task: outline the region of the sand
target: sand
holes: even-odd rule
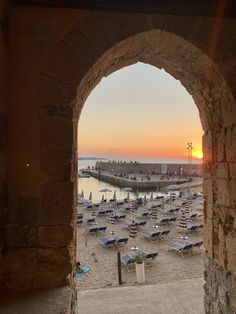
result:
[[[183,242],[180,237],[183,233],[177,228],[181,212],[177,214],[177,220],[173,225],[160,226],[157,230],[162,230],[171,229],[170,233],[166,238],[153,243],[145,238],[139,233],[145,230],[155,230],[153,227],[153,221],[149,218],[145,227],[141,228],[136,239],[136,243],[140,249],[146,252],[159,252],[159,255],[151,265],[145,267],[146,284],[165,283],[186,279],[199,278],[203,277],[203,258],[204,248],[195,250],[194,254],[187,255],[183,257],[175,251],[170,251],[166,246],[167,243],[176,242]],[[98,243],[96,236],[90,235],[87,236],[87,247],[85,246],[86,238],[84,225],[78,225],[77,230],[77,261],[84,265],[88,266],[92,269],[87,273],[76,279],[77,287],[78,290],[96,289],[101,288],[118,286],[117,257],[117,249],[112,247],[108,248],[103,247]],[[128,237],[129,231],[121,227],[122,222],[115,225],[111,225],[106,217],[96,217],[96,222],[101,226],[107,226],[106,236],[111,237],[110,231],[117,230],[116,236],[123,236]],[[127,272],[126,268],[122,266],[122,280],[124,286],[136,285],[136,275],[135,271]],[[131,223],[133,216],[138,216],[144,212],[145,206],[141,206],[135,213],[128,213],[124,221]],[[202,230],[197,233],[187,234],[189,242],[195,242],[203,239]],[[134,242],[129,238],[128,244],[119,246],[121,253],[125,253],[132,254],[131,248]],[[86,209],[83,205],[78,208],[78,213],[84,213],[85,217],[91,217],[91,209]],[[202,223],[203,216],[201,210],[194,210],[200,215],[189,224]],[[114,209],[114,205],[110,204],[101,205],[96,211],[109,208]],[[159,201],[148,201],[147,208]],[[183,201],[179,199],[172,205],[180,205]],[[116,213],[120,213],[124,206],[116,209]],[[158,217],[161,217],[161,210],[158,210]],[[103,232],[97,237],[104,237]]]

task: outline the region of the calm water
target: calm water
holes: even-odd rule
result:
[[[92,200],[95,202],[100,202],[102,197],[103,193],[99,192],[99,190],[105,188],[109,188],[113,192],[107,192],[105,196],[109,199],[113,197],[114,191],[116,191],[116,195],[117,199],[123,199],[127,196],[127,192],[121,190],[120,188],[96,179],[92,177],[88,178],[78,178],[78,193],[80,194],[83,189],[85,199],[88,199],[91,191],[92,193]],[[113,158],[113,160],[127,160],[125,161],[135,160],[141,162],[159,162],[166,163],[170,162],[170,160],[147,158],[143,158],[141,159],[137,158],[133,159],[123,158],[119,158],[117,159]],[[80,169],[84,169],[90,166],[95,166],[97,160],[79,160],[78,167]],[[145,193],[149,198],[151,193],[152,192],[146,192],[144,193],[140,192],[139,195],[143,197]],[[136,191],[130,193],[130,199],[134,199],[136,195]],[[187,162],[182,160],[173,160],[172,158],[172,163],[177,162],[175,163]],[[155,197],[157,193],[156,193],[155,189],[153,192]]]

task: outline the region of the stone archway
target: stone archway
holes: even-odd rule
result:
[[[7,215],[4,259],[5,263],[4,278],[6,285],[14,289],[51,287],[65,284],[74,264],[75,226],[74,227],[76,187],[75,183],[76,167],[77,124],[82,107],[88,95],[103,76],[127,65],[140,61],[145,62],[164,69],[181,82],[192,96],[199,110],[204,131],[203,143],[205,157],[204,171],[205,175],[204,188],[207,194],[205,214],[206,280],[206,311],[216,313],[219,308],[235,310],[233,296],[236,274],[235,255],[235,200],[236,180],[235,163],[236,159],[235,134],[236,130],[235,123],[235,42],[236,24],[234,20],[205,17],[156,14],[146,14],[50,9],[11,8],[9,44],[9,74],[11,90],[9,94],[10,139],[9,152],[9,206]],[[232,38],[228,41],[228,34],[232,34]],[[215,42],[216,37],[220,41],[220,45]],[[17,153],[18,161],[14,160]]]
[[[219,267],[227,268],[235,277],[236,271],[234,265],[233,258],[227,255],[228,246],[233,240],[232,228],[226,230],[225,223],[228,221],[232,222],[233,217],[228,210],[230,205],[225,175],[226,171],[225,154],[227,150],[232,155],[230,144],[232,137],[231,131],[235,109],[234,99],[217,65],[201,50],[183,38],[172,33],[159,30],[147,31],[131,36],[127,33],[127,39],[119,41],[114,36],[114,42],[109,45],[102,38],[100,43],[98,38],[95,46],[88,38],[82,38],[78,25],[76,27],[57,44],[42,72],[40,82],[42,131],[41,138],[42,148],[50,147],[50,156],[52,163],[60,148],[65,149],[61,153],[61,160],[56,159],[58,163],[54,165],[55,172],[47,178],[43,186],[50,186],[51,179],[56,177],[60,181],[65,182],[56,184],[66,184],[71,193],[71,198],[75,193],[76,189],[71,185],[76,172],[75,160],[77,121],[84,103],[90,92],[103,77],[123,67],[140,61],[164,69],[174,77],[180,81],[192,96],[198,108],[204,132],[203,142],[205,173],[204,191],[206,195],[205,216],[205,247],[207,251],[206,260],[206,309],[213,308],[217,302],[222,306],[226,305],[228,301],[225,294],[218,302],[216,292],[214,300],[209,299],[209,289],[212,289],[212,274],[218,278],[220,284],[227,290],[225,283],[226,278]],[[48,148],[41,155],[42,160],[48,159]],[[58,139],[55,141],[55,135],[53,129],[58,133],[58,127],[62,128]],[[97,58],[92,54],[91,49],[96,49]],[[227,148],[224,144],[225,135],[228,139]],[[52,130],[52,139],[48,140],[48,135]],[[219,211],[221,205],[225,207],[224,211]],[[44,167],[45,172],[54,170]],[[55,108],[55,99],[60,101]],[[60,95],[56,95],[59,90]]]

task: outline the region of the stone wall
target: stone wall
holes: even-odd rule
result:
[[[204,191],[206,196],[205,213],[205,249],[210,262],[205,266],[209,276],[206,283],[206,310],[210,313],[215,314],[214,307],[220,310],[220,303],[209,297],[212,291],[226,289],[225,295],[231,296],[232,287],[225,282],[228,273],[232,283],[236,275],[235,214],[236,176],[235,166],[236,158],[235,136],[236,132],[235,78],[236,68],[236,20],[202,17],[119,13],[37,8],[12,6],[9,10],[8,53],[9,154],[8,181],[8,212],[6,218],[5,269],[4,274],[5,284],[12,289],[23,289],[55,286],[65,284],[73,269],[75,256],[75,218],[77,129],[77,124],[81,110],[88,95],[103,77],[121,68],[139,61],[164,69],[174,77],[179,80],[192,96],[198,108],[204,132],[203,142],[204,158]],[[227,302],[221,313],[233,312],[235,308],[229,297],[220,302]],[[5,106],[0,112],[3,121],[2,126],[5,131],[7,123]],[[1,155],[5,164],[6,137],[3,137]],[[4,62],[4,48],[0,48],[0,62]],[[0,73],[2,93],[4,99],[4,79]],[[216,285],[211,279],[215,274],[217,278]],[[4,183],[4,166],[1,179]]]
[[[5,11],[4,9],[5,5],[5,1],[1,0],[0,3],[0,70],[0,131],[0,285],[1,283],[3,266],[2,259],[2,252],[4,245],[4,213],[7,207],[7,189],[6,176],[7,158],[8,136],[8,116],[7,107],[6,90],[7,86],[6,77],[6,34]]]
[[[101,170],[103,171],[107,171],[115,173],[133,173],[133,174],[137,173],[137,174],[141,173],[145,174],[149,172],[153,172],[153,174],[158,174],[162,173],[175,172],[178,174],[180,173],[180,169],[182,169],[183,173],[187,174],[188,173],[200,175],[202,174],[202,165],[200,164],[194,164],[190,165],[186,164],[173,164],[143,163],[117,162],[96,162],[96,168]]]

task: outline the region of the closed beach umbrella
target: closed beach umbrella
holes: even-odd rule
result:
[[[104,200],[104,195],[102,195],[101,203],[102,202],[103,204]]]
[[[135,221],[133,220],[131,224],[129,232],[129,236],[131,239],[135,239],[137,235],[137,229]]]
[[[155,208],[154,207],[151,213],[151,218],[153,221],[157,221],[157,217],[158,217],[157,213],[157,209]]]
[[[116,191],[114,191],[113,198],[115,201],[116,199]]]
[[[165,201],[164,202],[164,197],[162,197],[161,206],[162,209],[164,209]]]
[[[184,211],[183,210],[180,221],[179,222],[178,228],[185,230],[187,229],[187,219]]]
[[[137,211],[136,210],[136,204],[134,200],[131,205],[130,211],[133,212]]]
[[[130,196],[129,191],[127,195],[127,199],[129,202]]]
[[[89,201],[92,201],[92,192],[90,192],[89,197]]]
[[[185,209],[184,210],[186,215],[188,215],[190,212],[190,207],[189,200],[187,200],[185,204]]]
[[[110,223],[110,224],[115,225],[115,221],[116,223],[115,218],[113,213],[110,217],[110,221],[109,219]]]
[[[151,192],[150,199],[153,200],[153,192]]]
[[[94,218],[96,217],[96,210],[94,206],[91,213],[91,217]]]
[[[84,193],[82,189],[81,194],[81,198],[84,198]]]
[[[146,195],[144,195],[144,199],[143,204],[146,205],[147,205],[147,200]]]
[[[139,192],[137,188],[136,194],[136,198],[139,198]]]

